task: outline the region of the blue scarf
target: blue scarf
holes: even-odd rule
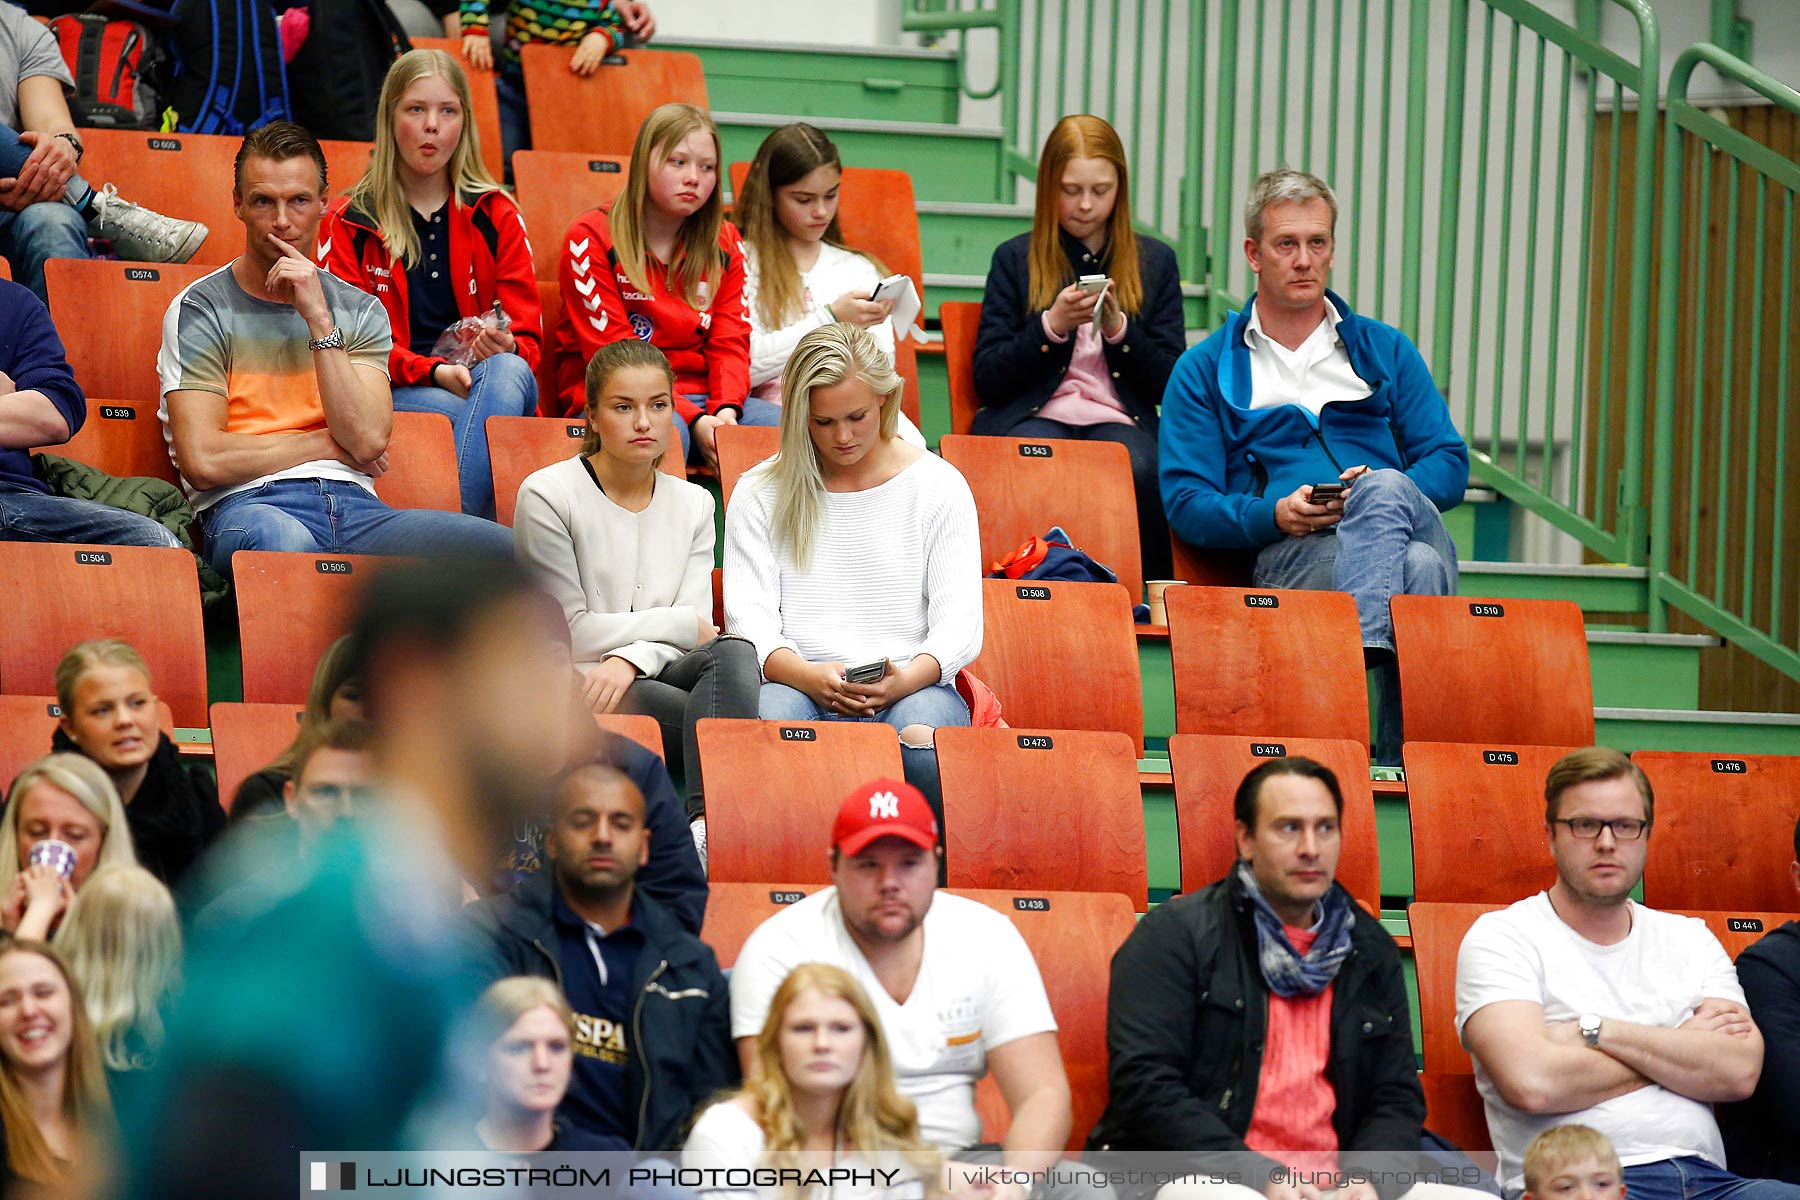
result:
[[[1258,942],[1258,962],[1264,978],[1271,991],[1282,998],[1317,995],[1330,985],[1350,953],[1354,914],[1347,892],[1334,885],[1320,901],[1321,914],[1312,948],[1302,957],[1286,937],[1283,922],[1264,898],[1247,862],[1238,862],[1237,875],[1251,901]]]

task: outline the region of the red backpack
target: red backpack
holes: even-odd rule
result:
[[[111,19],[96,13],[76,13],[55,17],[49,23],[77,85],[68,105],[77,126],[135,129],[159,128],[158,102],[143,77],[156,58],[150,33],[143,24],[129,20]]]

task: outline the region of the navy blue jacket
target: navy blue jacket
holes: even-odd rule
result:
[[[1763,1068],[1756,1090],[1748,1100],[1717,1108],[1731,1171],[1743,1177],[1770,1178],[1800,1185],[1800,922],[1791,921],[1772,930],[1740,954],[1735,967],[1753,1017],[1766,1043]]]
[[[1029,306],[1029,232],[1002,243],[994,253],[987,278],[974,356],[974,383],[982,405],[972,424],[975,434],[1003,435],[1036,414],[1060,385],[1070,365],[1075,342],[1073,335],[1059,344],[1044,334],[1042,311]],[[1138,235],[1139,273],[1145,295],[1141,312],[1128,315],[1125,335],[1116,345],[1103,342],[1106,363],[1124,410],[1145,431],[1157,431],[1157,409],[1172,369],[1186,346],[1179,271],[1174,251],[1160,240]],[[1070,270],[1062,282],[1065,287],[1083,274],[1110,274],[1110,246],[1099,255],[1091,254],[1081,242],[1058,230]]]
[[[1277,501],[1302,485],[1336,481],[1344,470],[1355,465],[1402,470],[1442,512],[1460,503],[1469,477],[1469,452],[1416,346],[1396,328],[1352,312],[1340,296],[1326,294],[1343,318],[1338,330],[1354,371],[1373,391],[1361,401],[1331,403],[1318,415],[1297,404],[1251,409],[1252,375],[1245,335],[1255,297],[1177,363],[1164,397],[1159,448],[1161,490],[1170,526],[1183,542],[1211,549],[1256,549],[1283,537],[1273,518]]]
[[[730,1032],[728,987],[712,950],[680,925],[666,909],[640,890],[634,899],[633,920],[646,938],[632,986],[636,995],[629,1042],[628,1096],[638,1115],[632,1141],[638,1149],[673,1150],[680,1146],[696,1108],[740,1080],[739,1062]],[[553,908],[554,871],[547,865],[513,891],[474,903],[464,910],[485,939],[487,982],[519,974],[546,977],[563,983]]]
[[[64,347],[43,302],[26,287],[0,279],[0,370],[10,377],[16,390],[35,390],[44,394],[64,417],[71,437],[82,425],[86,416],[85,398],[67,362]],[[21,487],[42,493],[49,490],[35,476],[28,447],[0,447],[0,487]]]

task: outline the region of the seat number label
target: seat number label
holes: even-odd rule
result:
[[[1243,596],[1245,607],[1274,609],[1279,607],[1280,603],[1278,596],[1266,593],[1253,593]]]
[[[1015,909],[1021,911],[1049,911],[1051,907],[1050,900],[1044,897],[1022,897],[1014,897]]]
[[[1262,758],[1275,758],[1286,757],[1287,753],[1285,745],[1281,743],[1273,743],[1253,742],[1250,747],[1252,756]]]
[[[161,151],[174,151],[178,152],[183,148],[180,139],[168,138],[149,138],[147,144],[149,149]]]
[[[1053,448],[1049,445],[1037,443],[1021,443],[1018,448],[1019,455],[1023,457],[1029,457],[1048,458],[1053,457]]]
[[[75,551],[75,561],[81,565],[90,565],[111,566],[113,561],[112,556],[108,551],[83,551]]]
[[[1516,752],[1507,750],[1483,750],[1483,760],[1488,765],[1519,765],[1519,758]]]
[[[805,897],[805,893],[797,891],[770,891],[769,896],[771,902],[780,905],[787,905],[799,902]]]
[[[780,730],[780,736],[783,741],[802,741],[809,742],[816,741],[817,731],[812,728],[803,726],[782,726]]]
[[[136,409],[126,406],[112,406],[104,405],[100,407],[100,414],[103,419],[122,420],[136,420]]]
[[[138,267],[126,268],[125,274],[126,280],[135,281],[154,282],[160,280],[160,273],[157,269]]]
[[[1730,932],[1759,933],[1763,931],[1764,925],[1761,919],[1745,917],[1729,917],[1727,921],[1727,927]]]
[[[1016,596],[1022,600],[1048,600],[1052,597],[1049,588],[1040,586],[1021,586],[1016,589]]]
[[[621,167],[620,163],[602,160],[589,160],[588,169],[594,173],[620,173]]]
[[[1469,608],[1471,615],[1481,617],[1492,617],[1496,618],[1504,616],[1504,609],[1503,605],[1492,603],[1470,603]]]
[[[1711,764],[1714,773],[1737,774],[1747,774],[1747,765],[1744,760],[1736,759],[1713,759]]]
[[[1016,738],[1019,749],[1036,750],[1053,750],[1053,740],[1050,736],[1034,735],[1021,735]]]
[[[565,431],[567,437],[573,440],[578,440],[584,438],[587,431],[585,425],[575,424],[567,424]]]
[[[353,564],[344,560],[320,559],[314,561],[317,573],[331,575],[348,575],[353,573]]]

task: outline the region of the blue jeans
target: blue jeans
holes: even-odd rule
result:
[[[884,723],[899,731],[913,724],[930,728],[967,726],[970,720],[968,706],[954,687],[940,684],[921,689],[872,717],[848,717],[821,709],[809,696],[787,685],[763,682],[757,701],[761,719],[779,721],[847,721]],[[942,822],[942,792],[934,746],[913,746],[901,740],[904,778],[923,793]]]
[[[79,175],[68,180],[63,201],[35,203],[19,211],[0,209],[0,254],[10,262],[15,280],[48,303],[44,281],[44,262],[51,258],[89,258],[86,209],[93,190]],[[0,178],[15,178],[33,149],[21,141],[17,131],[0,124]]]
[[[229,577],[231,556],[241,549],[335,554],[511,556],[512,531],[495,523],[453,512],[391,509],[359,484],[338,480],[282,478],[222,499],[203,513],[207,559],[220,573]]]
[[[1005,436],[1018,438],[1108,441],[1124,445],[1129,456],[1136,502],[1143,572],[1146,579],[1168,579],[1172,573],[1172,549],[1159,482],[1158,438],[1135,424],[1110,423],[1076,426],[1035,416],[1005,431]],[[1045,528],[1061,520],[1041,522]],[[1135,605],[1142,597],[1132,597]]]
[[[747,396],[743,402],[743,408],[738,420],[739,425],[765,427],[779,427],[781,422],[782,406],[754,396]]]
[[[1629,1200],[1800,1200],[1800,1185],[1769,1179],[1749,1179],[1737,1176],[1697,1156],[1687,1156],[1625,1167],[1622,1174]]]
[[[56,496],[0,482],[0,541],[22,541],[174,548],[182,544],[173,532],[150,518],[89,500]]]
[[[491,518],[495,512],[490,457],[484,428],[489,416],[527,416],[536,414],[537,390],[534,374],[519,355],[503,352],[477,363],[471,370],[471,386],[466,400],[444,389],[426,385],[398,386],[391,391],[396,411],[441,413],[450,419],[454,432],[462,511],[466,514]]]
[[[530,123],[521,67],[497,70],[495,80],[503,154],[505,182],[512,183],[512,155],[517,149],[531,150]]]
[[[1289,536],[1267,546],[1256,556],[1253,586],[1350,592],[1357,604],[1363,642],[1377,691],[1376,762],[1398,765],[1402,736],[1398,669],[1393,657],[1393,633],[1389,602],[1394,594],[1453,595],[1459,583],[1456,551],[1435,506],[1402,471],[1381,468],[1355,480],[1346,497],[1343,519],[1329,530],[1304,536]]]

